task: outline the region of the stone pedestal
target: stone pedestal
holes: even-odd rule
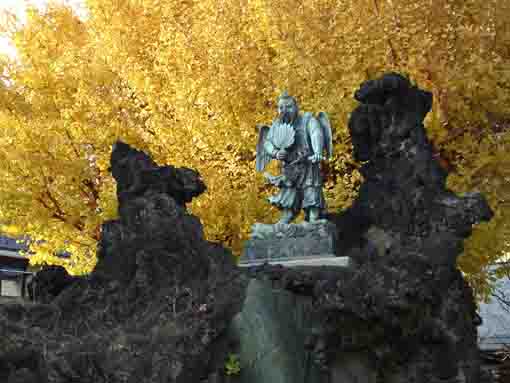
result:
[[[317,367],[313,361],[309,351],[304,348],[306,338],[314,324],[312,317],[312,298],[298,295],[281,289],[273,289],[270,282],[251,279],[246,291],[246,298],[241,312],[235,316],[229,329],[231,337],[239,340],[240,348],[239,353],[241,368],[241,372],[237,383],[328,383],[329,379]]]
[[[325,219],[315,223],[304,222],[297,224],[264,224],[256,223],[252,228],[251,238],[245,243],[245,247],[239,263],[239,267],[257,266],[266,262],[270,264],[280,264],[288,267],[299,266],[348,266],[348,257],[337,257],[335,253],[336,226]]]
[[[235,316],[229,329],[231,338],[238,340],[240,347],[239,352],[241,367],[241,372],[238,378],[238,383],[257,383],[261,382],[284,383],[327,383],[331,381],[330,372],[321,371],[310,352],[305,346],[307,339],[313,331],[313,327],[317,324],[313,318],[312,297],[293,293],[280,288],[274,288],[270,281],[263,281],[254,278],[250,280],[241,312]],[[325,220],[316,223],[282,224],[253,224],[251,238],[246,243],[239,265],[241,267],[259,266],[265,263],[282,265],[286,267],[303,266],[309,270],[311,266],[348,266],[348,257],[337,257],[335,253],[336,228],[333,223]]]

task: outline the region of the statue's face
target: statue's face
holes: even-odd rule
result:
[[[278,111],[280,120],[285,123],[290,123],[294,122],[295,118],[297,117],[298,111],[297,105],[294,103],[292,99],[287,99],[289,100],[283,99],[285,100],[280,100],[278,104]]]

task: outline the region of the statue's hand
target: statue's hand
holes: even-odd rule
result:
[[[288,153],[284,150],[279,150],[276,154],[276,159],[281,161],[285,161],[287,158]]]
[[[311,156],[307,158],[313,163],[317,163],[323,160],[325,158],[321,155],[323,154],[316,153]]]

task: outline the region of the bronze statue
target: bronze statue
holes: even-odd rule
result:
[[[300,114],[296,100],[285,91],[278,99],[278,116],[270,127],[266,125],[259,126],[259,136],[257,146],[256,168],[258,172],[263,171],[272,158],[282,162],[282,174],[275,176],[264,173],[267,180],[273,185],[277,186],[280,190],[277,194],[269,198],[270,203],[282,210],[281,218],[278,223],[288,224],[292,222],[303,208],[305,215],[305,220],[309,222],[315,222],[319,220],[325,211],[326,205],[323,193],[323,181],[319,162],[324,159],[324,151],[329,159],[332,155],[332,139],[331,126],[327,114],[320,111],[316,118],[309,112]]]

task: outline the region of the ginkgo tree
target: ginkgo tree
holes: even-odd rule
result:
[[[69,8],[54,3],[44,11],[29,10],[26,25],[7,18],[2,31],[13,40],[18,52],[17,60],[1,59],[4,80],[0,85],[0,147],[2,184],[0,188],[0,219],[40,242],[33,245],[32,263],[63,263],[73,273],[86,273],[93,268],[100,223],[115,216],[115,184],[107,170],[111,144],[119,138],[150,153],[157,162],[198,168],[208,185],[208,192],[194,202],[190,208],[202,218],[208,238],[225,244],[239,253],[254,221],[270,221],[275,215],[263,198],[269,191],[254,169],[255,125],[270,122],[276,111],[276,98],[284,90],[297,97],[302,110],[328,112],[334,128],[335,157],[326,167],[326,193],[330,209],[334,211],[347,207],[356,194],[361,178],[353,161],[347,127],[348,115],[355,105],[352,95],[361,82],[390,70],[406,74],[413,81],[434,93],[434,106],[425,123],[440,161],[450,171],[449,186],[455,191],[479,190],[487,196],[496,216],[490,223],[478,225],[459,263],[480,296],[488,291],[486,267],[508,252],[509,141],[510,69],[510,4],[505,0],[448,0],[438,3],[420,0],[197,0],[168,1],[152,0],[87,0],[87,17],[81,21]],[[65,248],[73,254],[69,261],[54,257],[55,250]]]

